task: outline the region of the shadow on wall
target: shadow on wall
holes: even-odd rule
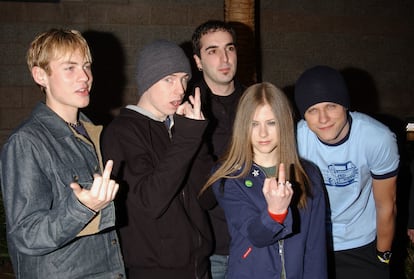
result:
[[[231,21],[229,23],[234,29],[236,33],[236,41],[238,61],[237,72],[237,77],[244,85],[249,86],[253,84],[258,80],[261,80],[261,76],[259,75],[256,68],[259,64],[261,58],[260,56],[259,47],[256,43],[255,34],[251,27],[241,22]]]
[[[113,34],[105,32],[101,32],[89,30],[83,33],[83,35],[87,41],[90,47],[93,59],[92,70],[94,78],[91,95],[91,100],[89,106],[82,110],[94,123],[106,126],[112,120],[114,116],[112,112],[120,107],[122,103],[126,79],[124,71],[125,67],[125,58],[124,51],[119,40]]]
[[[378,113],[379,109],[379,98],[375,82],[371,76],[367,71],[356,68],[350,67],[342,70],[341,72],[346,82],[349,91],[351,102],[351,111],[357,111],[365,113],[371,115]]]

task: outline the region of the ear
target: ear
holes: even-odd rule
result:
[[[193,56],[193,57],[195,61],[197,68],[199,71],[202,71],[202,67],[201,60],[195,53]]]
[[[31,71],[32,72],[32,76],[35,82],[41,86],[43,87],[47,87],[46,86],[47,79],[46,81],[47,74],[44,69],[41,68],[37,66],[34,66]]]

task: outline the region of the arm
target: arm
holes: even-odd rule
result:
[[[391,249],[394,236],[395,227],[396,207],[396,182],[397,178],[395,175],[394,177],[378,180],[380,179],[373,179],[373,191],[376,209],[377,235],[377,251],[390,251]]]
[[[102,139],[103,154],[105,160],[112,159],[114,163],[113,173],[117,181],[121,183],[120,190],[124,195],[128,190],[127,199],[134,202],[129,203],[154,218],[158,218],[166,211],[173,200],[179,195],[201,140],[202,133],[205,127],[205,121],[192,120],[177,116],[175,120],[175,134],[171,143],[166,130],[161,124],[144,119],[119,118],[107,128]]]
[[[55,170],[49,164],[54,163],[44,159],[50,156],[47,146],[37,141],[33,143],[33,138],[16,135],[4,146],[1,156],[1,179],[8,234],[12,246],[22,253],[30,255],[41,255],[55,251],[75,238],[80,231],[94,218],[95,212],[85,206],[77,199],[69,185],[63,185],[57,181],[66,180],[56,176]],[[70,173],[64,173],[69,177]],[[60,167],[59,171],[64,172]]]
[[[216,182],[212,187],[220,206],[223,208],[229,227],[230,234],[234,234],[235,230],[257,247],[263,247],[271,245],[282,239],[291,232],[292,217],[289,212],[283,224],[278,223],[271,218],[268,211],[268,207],[262,193],[262,185],[257,185],[256,187],[248,188],[244,185],[244,179],[240,180],[236,179],[226,179],[223,193],[220,189],[220,183]],[[256,183],[261,182],[256,179]]]
[[[187,102],[181,105],[177,110],[178,115],[175,115],[174,134],[171,141],[163,124],[146,118],[140,114],[128,113],[127,117],[119,118],[109,125],[102,138],[103,155],[105,160],[110,159],[114,161],[114,175],[121,184],[121,196],[128,191],[127,200],[133,200],[130,204],[143,211],[150,216],[157,218],[164,214],[174,199],[179,195],[201,142],[202,135],[207,124],[201,112],[200,97],[198,93],[194,98],[190,97],[191,105]]]
[[[192,166],[191,172],[189,178],[189,185],[194,189],[195,195],[200,206],[205,210],[211,210],[217,205],[217,201],[213,192],[212,187],[208,187],[201,195],[200,192],[202,188],[214,170],[214,161],[212,157],[208,152],[208,148],[206,143],[204,142],[199,150]]]

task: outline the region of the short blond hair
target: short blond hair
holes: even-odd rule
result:
[[[57,59],[69,53],[72,53],[79,49],[88,62],[92,63],[92,56],[87,42],[78,30],[74,30],[52,29],[39,35],[33,40],[27,53],[27,64],[30,72],[33,67],[37,66],[45,70],[48,75],[52,74],[49,65],[50,61]]]

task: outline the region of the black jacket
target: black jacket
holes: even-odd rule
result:
[[[208,269],[208,256],[211,251],[211,236],[206,213],[200,208],[196,198],[196,193],[189,181],[195,182],[201,177],[194,166],[198,164],[196,154],[200,146],[202,136],[208,121],[193,120],[180,116],[174,115],[173,137],[171,141],[163,123],[149,118],[134,110],[124,108],[104,132],[102,143],[104,158],[114,160],[113,174],[120,185],[120,192],[116,201],[120,232],[121,245],[127,270],[134,270],[134,274],[139,274],[139,278],[200,278],[205,275]]]
[[[195,86],[200,88],[202,107],[202,111],[205,117],[209,120],[207,128],[203,138],[205,147],[208,151],[208,159],[204,159],[205,163],[202,167],[204,168],[203,173],[210,174],[212,168],[217,161],[225,153],[231,137],[233,124],[239,100],[243,93],[245,88],[239,81],[235,80],[235,91],[228,96],[218,96],[213,94],[203,79],[201,79],[190,85],[189,92],[194,92]],[[213,229],[215,242],[214,249],[214,254],[225,255],[229,255],[229,250],[230,238],[225,218],[224,211],[218,205],[211,187],[200,197],[200,203],[203,208],[209,211],[210,221]]]

